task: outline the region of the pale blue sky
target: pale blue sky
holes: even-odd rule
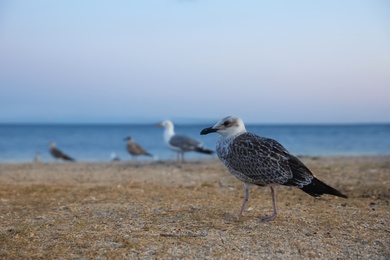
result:
[[[118,122],[129,123],[139,121],[152,122],[164,119],[183,120],[215,120],[227,115],[238,115],[247,122],[266,123],[331,123],[390,122],[390,2],[373,0],[319,1],[230,1],[226,0],[86,1],[73,0],[61,1],[1,0],[0,5],[0,122]]]

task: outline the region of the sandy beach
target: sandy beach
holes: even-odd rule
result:
[[[261,217],[272,213],[272,202],[269,188],[251,187],[249,200],[244,216],[238,219],[228,217],[238,213],[244,194],[244,185],[229,173],[218,160],[189,161],[180,165],[173,162],[61,163],[0,164],[0,259],[54,258],[141,259],[174,259],[178,258],[219,259],[300,259],[304,258],[333,259],[390,259],[390,157],[382,157],[347,157],[301,158],[319,179],[348,195],[349,199],[327,196],[316,199],[297,189],[279,186],[276,190],[278,216],[273,222],[262,222]]]

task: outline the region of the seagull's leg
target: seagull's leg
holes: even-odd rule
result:
[[[273,203],[273,214],[271,216],[263,217],[262,220],[265,221],[271,221],[275,219],[277,215],[277,208],[275,194],[274,188],[271,186],[270,185],[271,191],[271,192]]]
[[[247,183],[245,183],[245,195],[243,203],[240,211],[238,216],[236,217],[239,218],[241,216],[244,210],[244,209],[249,197],[249,187]]]

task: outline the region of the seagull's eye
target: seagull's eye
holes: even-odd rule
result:
[[[225,121],[223,124],[224,126],[228,126],[229,125],[229,121]]]

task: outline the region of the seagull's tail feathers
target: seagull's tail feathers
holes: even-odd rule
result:
[[[212,150],[201,147],[195,147],[194,151],[195,150],[197,152],[207,154],[212,154],[215,152]]]
[[[312,178],[314,179],[310,183],[306,185],[301,188],[300,189],[312,196],[316,197],[320,197],[321,195],[326,194],[332,195],[340,197],[347,198],[348,197],[337,190],[324,183],[316,178]]]

